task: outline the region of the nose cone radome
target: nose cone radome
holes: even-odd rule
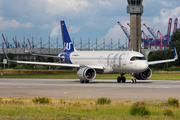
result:
[[[149,68],[148,63],[147,61],[143,61],[141,65],[141,69],[143,70],[147,70]]]

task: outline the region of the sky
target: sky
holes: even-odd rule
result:
[[[41,36],[43,44],[47,44],[49,35],[51,38],[51,43],[56,43],[58,37],[60,43],[62,38],[60,28],[60,20],[65,20],[66,25],[70,27],[69,32],[72,39],[74,39],[74,42],[79,43],[82,37],[83,43],[87,43],[89,37],[91,43],[95,43],[97,38],[99,44],[101,44],[104,37],[107,43],[112,39],[115,44],[119,38],[121,43],[125,43],[126,39],[127,39],[124,33],[120,27],[117,23],[119,20],[123,25],[129,29],[127,25],[130,20],[130,16],[127,12],[127,0],[0,0],[0,33],[5,35],[8,39],[9,42],[13,43],[12,38],[16,37],[17,41],[23,42],[23,38],[32,40],[32,36],[35,43],[39,43]],[[163,35],[167,35],[167,31],[169,18],[173,18],[172,31],[173,27],[175,18],[180,18],[180,0],[144,0],[143,3],[144,8],[144,12],[142,15],[142,24],[144,24],[145,23],[156,31],[160,30]],[[150,34],[143,25],[142,26],[142,31],[143,29],[148,36]],[[0,38],[0,45],[3,41],[2,36]],[[179,29],[179,23],[178,26]]]

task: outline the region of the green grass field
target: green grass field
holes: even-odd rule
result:
[[[16,120],[59,120],[57,119],[64,120],[117,120],[121,119],[126,120],[142,120],[146,119],[151,120],[157,119],[155,120],[165,120],[180,119],[180,108],[176,106],[171,106],[167,104],[167,101],[143,101],[143,105],[150,111],[150,115],[142,116],[139,115],[135,116],[131,115],[129,111],[131,107],[132,104],[136,102],[137,101],[112,101],[110,104],[100,105],[97,104],[96,100],[86,99],[85,100],[79,99],[52,99],[50,103],[46,104],[37,104],[32,102],[32,98],[3,98],[0,102],[0,119],[7,120],[11,119]],[[169,109],[173,112],[173,116],[166,116],[162,113],[167,109]]]
[[[51,79],[49,78],[56,79],[78,79],[77,74],[75,73],[63,73],[47,74],[42,74],[44,73],[38,74],[26,74],[28,73],[24,74],[10,75],[1,75],[0,78],[44,78]],[[180,74],[170,74],[163,73],[159,74],[153,74],[151,78],[149,79],[154,80],[180,80]],[[97,74],[96,79],[116,79],[118,75],[119,74],[103,74],[102,75],[98,75]],[[125,76],[127,79],[131,79],[132,78],[131,75],[127,74]]]

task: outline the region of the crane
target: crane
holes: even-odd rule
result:
[[[141,36],[141,42],[144,43],[144,48],[148,46],[148,37],[142,29]]]
[[[168,26],[167,35],[164,35],[164,39],[163,44],[164,47],[167,47],[169,42],[171,39],[171,30],[172,22],[172,18],[170,18],[168,24]]]
[[[128,39],[128,49],[130,49],[130,35],[127,28],[125,27],[118,21],[118,23],[122,29]]]
[[[142,29],[141,36],[141,42],[145,43],[144,44],[144,48],[147,47],[149,47],[151,50],[151,46],[154,46],[154,44],[152,36],[148,35],[147,36],[143,30]]]
[[[15,48],[17,48],[17,41],[14,40],[14,38],[12,38],[15,45]]]
[[[147,24],[143,24],[148,30],[154,38],[155,40],[156,38],[156,34],[154,30],[146,25]]]
[[[160,48],[161,49],[162,49],[164,41],[164,37],[161,33],[160,31],[157,32],[156,41],[156,50],[158,45]]]
[[[27,39],[28,42],[31,49],[31,44],[29,40],[29,39]]]
[[[2,36],[6,46],[7,49],[8,47],[7,43],[3,34],[2,35]]]
[[[178,23],[178,18],[176,18],[174,22],[174,28],[173,32],[176,32],[177,27]]]
[[[153,37],[154,39],[150,44],[155,46],[156,50],[157,48],[157,43],[156,45],[157,41],[157,39],[156,41],[157,36],[154,30],[146,25],[147,24],[143,24],[147,29]]]
[[[171,29],[172,22],[172,18],[169,19],[167,34],[166,37],[170,39]]]

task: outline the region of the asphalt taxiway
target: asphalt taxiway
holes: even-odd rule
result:
[[[62,98],[89,99],[96,99],[101,97],[105,97],[109,98],[113,100],[166,100],[170,97],[173,97],[179,99],[180,97],[180,81],[176,80],[155,80],[137,81],[137,83],[133,84],[132,85],[128,79],[126,83],[117,83],[116,80],[97,80],[91,81],[89,84],[85,83],[81,84],[78,79],[18,79],[0,78],[0,97],[29,97],[44,96],[52,98]]]

